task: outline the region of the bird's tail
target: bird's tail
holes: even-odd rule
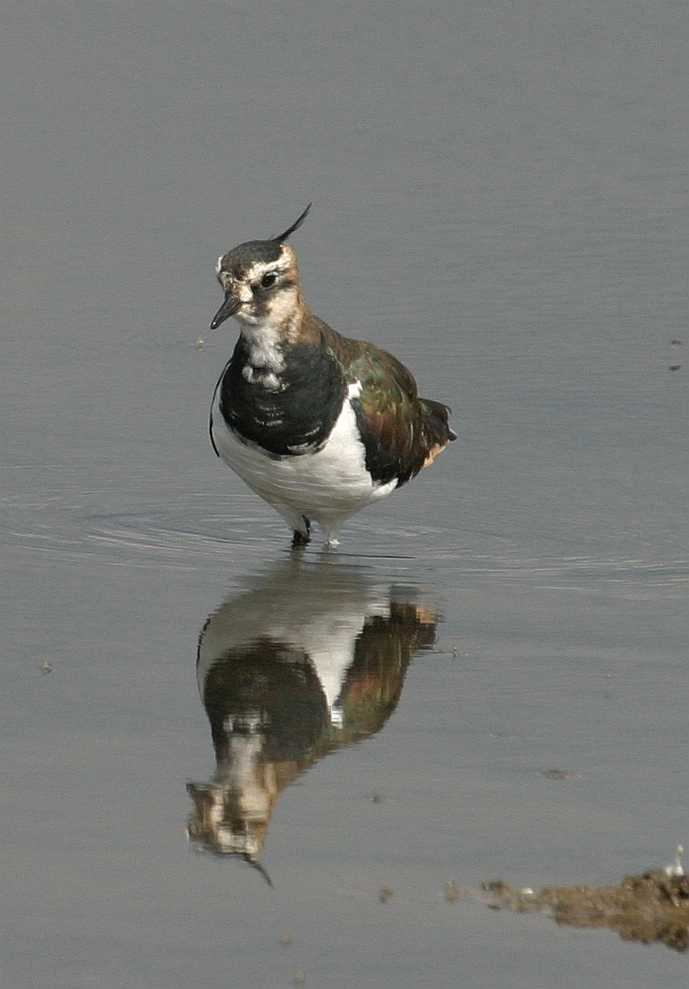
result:
[[[421,404],[425,412],[424,421],[424,427],[428,441],[428,452],[423,466],[427,467],[431,465],[439,454],[444,450],[448,443],[456,439],[457,435],[449,424],[449,416],[452,410],[447,406],[434,400],[420,399]]]

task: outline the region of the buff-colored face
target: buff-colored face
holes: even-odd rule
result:
[[[216,328],[230,316],[235,316],[240,322],[252,325],[271,325],[278,326],[290,320],[300,303],[299,271],[295,252],[289,245],[270,242],[251,242],[239,246],[217,260],[216,276],[225,293],[225,301],[211,323],[211,328]]]

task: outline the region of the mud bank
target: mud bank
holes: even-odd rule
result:
[[[619,885],[605,886],[571,886],[545,887],[538,892],[527,889],[517,889],[501,881],[482,883],[482,892],[489,894],[488,906],[495,910],[508,909],[517,912],[536,912],[549,914],[558,925],[582,928],[607,928],[616,932],[622,940],[648,944],[660,942],[676,951],[685,952],[689,947],[689,878],[685,875],[672,875],[663,868],[625,877]]]

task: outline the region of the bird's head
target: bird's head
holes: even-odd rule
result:
[[[231,316],[246,324],[257,326],[268,323],[279,325],[290,322],[302,308],[300,277],[296,253],[285,241],[304,221],[311,207],[310,203],[297,219],[284,233],[270,239],[244,242],[217,259],[216,276],[225,294],[224,302],[210,323],[211,329],[215,329]]]

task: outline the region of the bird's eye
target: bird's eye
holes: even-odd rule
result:
[[[264,274],[261,280],[262,287],[267,288],[271,287],[276,281],[278,275],[274,272],[269,272]]]

